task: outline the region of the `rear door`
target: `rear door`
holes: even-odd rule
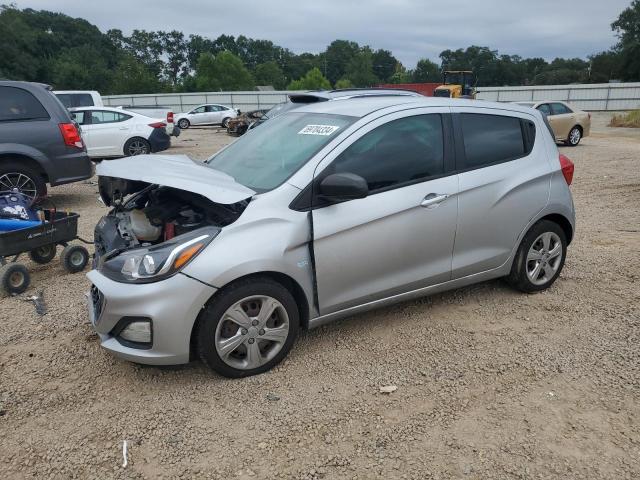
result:
[[[347,172],[364,177],[370,189],[368,197],[334,204],[323,204],[320,197],[313,212],[314,251],[320,312],[324,314],[449,280],[451,276],[451,262],[457,215],[457,177],[453,172],[453,156],[449,110],[445,108],[430,108],[392,114],[373,121],[331,153],[316,170],[316,184],[329,174]]]
[[[549,117],[549,121],[556,135],[557,140],[566,140],[572,127],[576,124],[573,111],[563,103],[557,102],[552,102],[550,105],[552,113]]]
[[[529,222],[548,202],[551,169],[540,133],[540,142],[535,140],[538,127],[534,116],[504,110],[455,107],[454,112],[454,125],[456,133],[456,165],[459,172],[458,215],[458,224],[453,254],[452,275],[454,279],[497,268],[507,260],[516,244],[520,234]]]

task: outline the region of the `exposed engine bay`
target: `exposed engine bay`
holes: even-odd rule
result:
[[[141,246],[149,246],[159,244],[182,234],[207,226],[223,227],[236,221],[249,203],[250,198],[231,205],[216,203],[200,194],[161,185],[110,177],[99,177],[100,196],[105,204],[114,208],[97,223],[94,235],[96,261],[102,258],[106,260],[124,251]]]

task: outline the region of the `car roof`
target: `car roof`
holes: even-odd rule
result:
[[[313,90],[309,91],[293,92],[288,95],[289,99],[294,103],[312,103],[345,98],[369,97],[378,96],[402,96],[419,97],[423,95],[411,90],[401,89],[377,88],[350,88],[346,89],[324,90]]]
[[[381,109],[393,107],[471,107],[498,109],[522,113],[532,114],[530,107],[509,103],[502,103],[477,100],[455,99],[438,97],[410,96],[376,96],[374,97],[363,97],[311,103],[296,108],[294,112],[311,113],[319,113],[343,115],[357,117],[363,117]]]
[[[80,107],[73,107],[69,108],[70,111],[87,110],[101,110],[119,112],[123,112],[134,113],[136,112],[128,112],[126,109],[107,106],[82,106]]]

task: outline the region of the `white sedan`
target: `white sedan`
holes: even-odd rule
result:
[[[221,125],[226,128],[229,120],[236,117],[239,113],[237,110],[227,106],[216,104],[203,104],[186,113],[176,114],[174,122],[182,129],[186,129],[193,125]]]
[[[80,125],[83,139],[87,147],[88,156],[94,159],[128,156],[160,152],[170,147],[171,143],[170,138],[165,129],[166,125],[164,121],[152,118],[133,112],[111,107],[79,107],[70,109],[70,113],[76,122]]]

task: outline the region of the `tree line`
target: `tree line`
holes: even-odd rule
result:
[[[640,0],[634,0],[611,26],[620,41],[610,49],[591,55],[587,58],[557,58],[550,62],[542,58],[523,58],[517,55],[502,54],[485,46],[471,46],[465,49],[445,50],[440,53],[440,65],[426,58],[419,60],[413,69],[406,68],[389,50],[372,48],[348,40],[335,40],[322,52],[297,54],[270,41],[239,36],[221,35],[214,39],[196,35],[185,36],[183,32],[134,30],[129,36],[115,28],[104,33],[86,20],[44,10],[19,9],[12,5],[0,5],[0,31],[5,41],[0,59],[0,78],[43,82],[54,85],[57,89],[92,89],[104,94],[248,90],[258,85],[271,85],[277,89],[303,89],[363,87],[386,83],[440,82],[443,70],[472,69],[478,77],[478,86],[539,85],[607,82],[611,80],[640,81]]]

